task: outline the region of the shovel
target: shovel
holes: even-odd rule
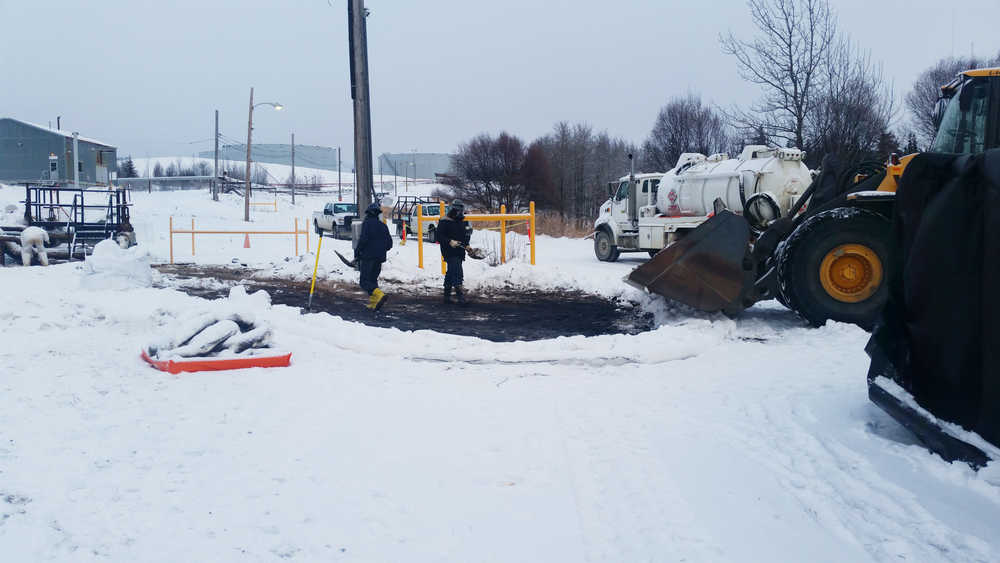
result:
[[[464,249],[469,257],[477,260],[484,259],[486,255],[484,250],[480,248],[471,247],[461,243],[459,243],[456,247]]]

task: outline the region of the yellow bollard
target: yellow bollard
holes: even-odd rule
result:
[[[297,216],[294,220],[294,227],[293,229],[295,241],[295,256],[298,256],[298,238],[299,234],[298,223],[298,219]]]
[[[500,223],[500,232],[501,236],[500,243],[500,263],[503,264],[505,263],[506,250],[506,242],[505,238],[506,230],[506,220],[503,218],[501,218]],[[500,210],[501,215],[506,215],[506,206],[501,203]]]
[[[443,201],[439,199],[439,208],[438,229],[440,226],[440,221],[444,218],[445,214],[445,205]],[[441,271],[442,275],[446,275],[447,266],[442,254],[441,265]],[[438,241],[439,246],[441,241]]]
[[[311,313],[311,304],[314,291],[317,273],[321,247],[322,239],[322,235],[320,235],[316,256],[316,258],[310,291],[309,296],[307,310]]]
[[[418,242],[418,268],[423,269],[423,247],[422,226],[423,220],[422,205],[417,205],[417,214],[418,230],[417,234]]]
[[[531,201],[529,204],[530,222],[530,261],[531,265],[535,265],[535,241],[537,233],[536,234],[535,215],[535,202]]]

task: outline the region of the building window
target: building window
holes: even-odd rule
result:
[[[77,163],[78,167],[78,171],[82,173],[83,171],[83,165],[82,161],[78,161]]]

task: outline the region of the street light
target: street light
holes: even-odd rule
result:
[[[253,111],[255,107],[262,105],[271,105],[276,111],[280,111],[284,108],[280,103],[272,102],[263,102],[254,104],[253,99],[253,87],[251,87],[250,96],[248,118],[247,147],[246,172],[245,205],[245,221],[249,223],[250,219],[251,176],[251,147],[252,125]]]

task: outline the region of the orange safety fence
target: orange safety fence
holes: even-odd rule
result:
[[[277,208],[278,201],[276,197],[275,200],[270,202],[251,202],[250,205],[253,206],[267,206],[272,208],[276,213],[278,210],[278,206]]]
[[[195,256],[195,235],[206,235],[210,234],[229,235],[236,235],[243,234],[248,237],[250,234],[259,235],[290,235],[294,236],[294,241],[295,255],[297,256],[299,252],[299,235],[305,235],[306,241],[306,251],[310,253],[310,231],[308,227],[308,220],[304,221],[307,226],[304,230],[299,230],[299,219],[295,217],[294,222],[293,230],[289,231],[261,230],[196,230],[194,217],[191,220],[191,229],[174,229],[172,216],[169,217],[169,248],[170,264],[174,264],[174,235],[179,234],[191,234],[191,255]]]

